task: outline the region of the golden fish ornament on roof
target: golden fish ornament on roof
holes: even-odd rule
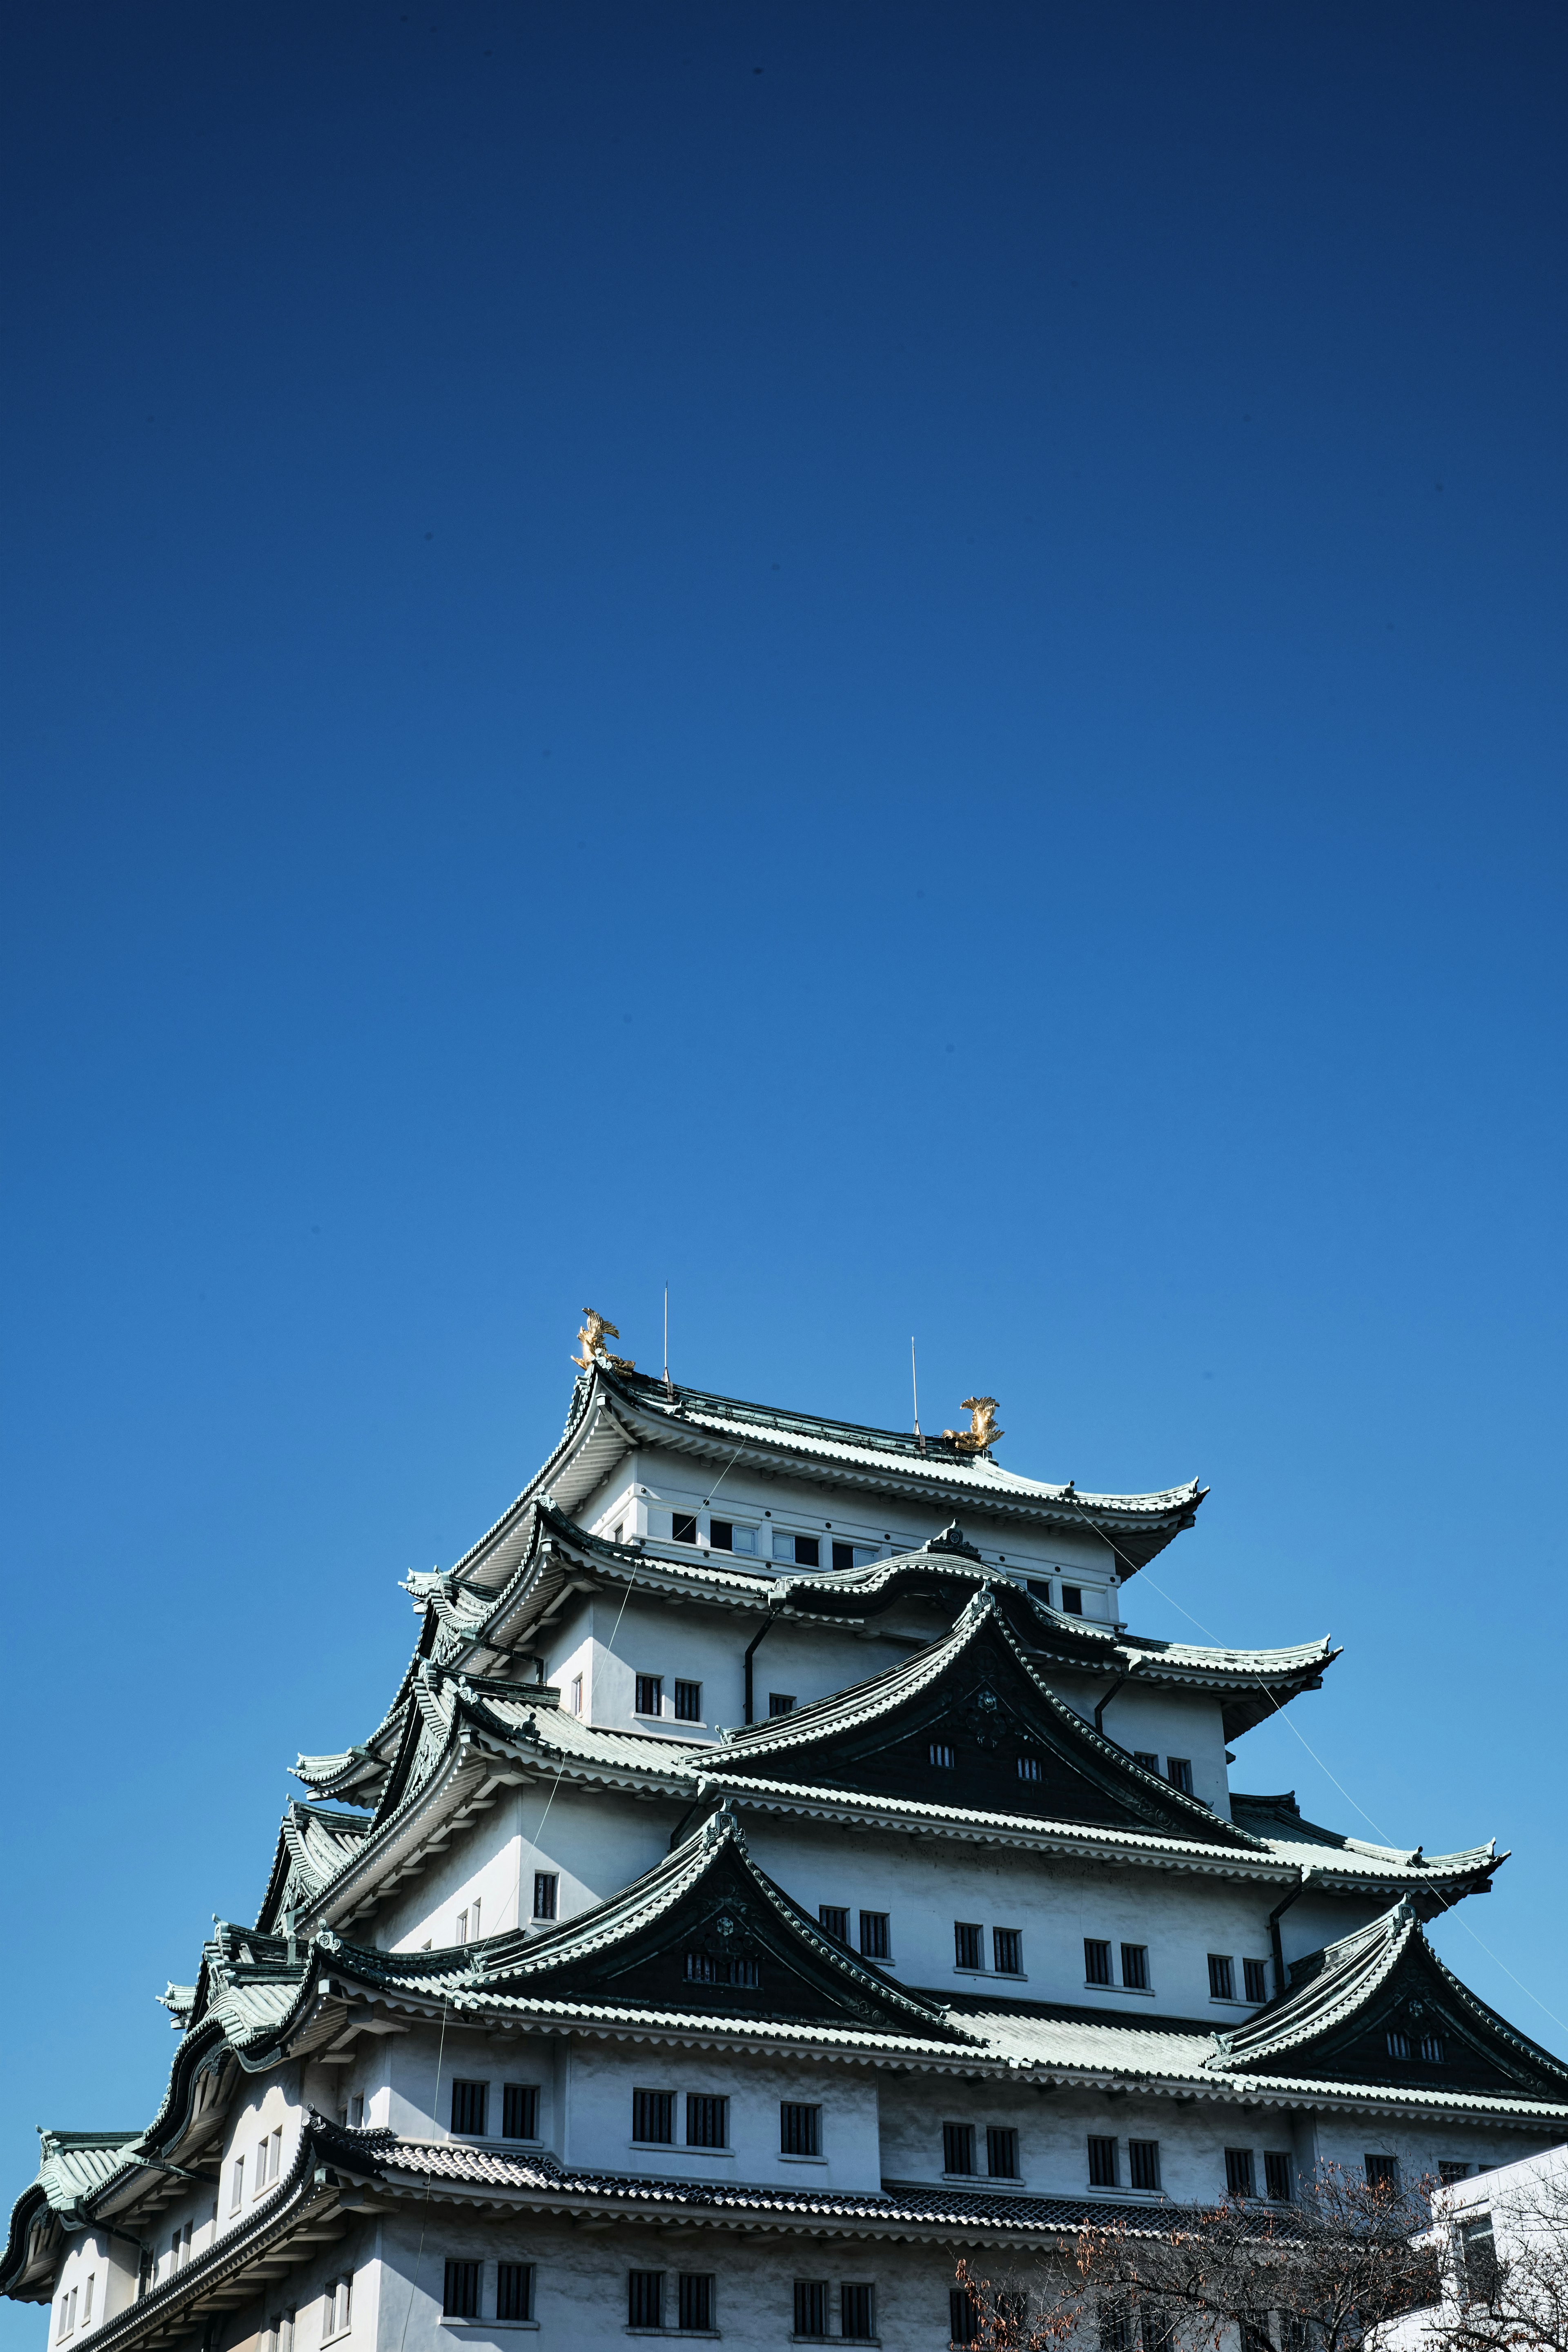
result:
[[[628,1373],[635,1370],[634,1360],[613,1355],[604,1345],[605,1338],[620,1337],[617,1328],[591,1307],[583,1309],[584,1320],[576,1336],[583,1348],[583,1355],[571,1357],[571,1360],[585,1372],[597,1364],[616,1372]]]
[[[972,1414],[971,1427],[966,1431],[945,1430],[942,1436],[959,1450],[968,1453],[984,1452],[1005,1434],[997,1425],[994,1418],[998,1403],[996,1398],[986,1396],[963,1399],[962,1409]]]

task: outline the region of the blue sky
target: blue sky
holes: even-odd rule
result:
[[[911,1330],[931,1423],[977,1385],[999,1396],[1010,1465],[1113,1489],[1211,1481],[1202,1519],[1129,1595],[1139,1629],[1275,1643],[1333,1630],[1347,1654],[1294,1719],[1251,1735],[1234,1777],[1352,1831],[1443,1850],[1495,1834],[1517,1853],[1487,1902],[1437,1932],[1450,1962],[1527,2030],[1568,2051],[1556,1734],[1561,1706],[1564,163],[1555,116],[1568,34],[1552,8],[1008,6],[175,7],[38,9],[12,25],[6,89],[6,771],[8,1860],[0,2147],[19,2190],[38,2123],[136,2127],[156,2108],[173,2045],[155,1992],[191,1972],[211,1915],[252,1916],[295,1753],[348,1742],[377,1719],[415,1631],[398,1578],[462,1552],[554,1441],[585,1300],[650,1362],[668,1277],[677,1377],[861,1420],[903,1423]]]

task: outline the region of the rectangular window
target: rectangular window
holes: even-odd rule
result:
[[[768,1711],[770,1718],[786,1716],[792,1712],[795,1703],[795,1696],[770,1692],[768,1699]]]
[[[1082,1589],[1064,1583],[1061,1597],[1061,1609],[1063,1612],[1079,1615],[1083,1614]]]
[[[782,2102],[780,2110],[781,2128],[780,2153],[793,2156],[816,2157],[821,2154],[821,2110],[819,2105],[794,2102]]]
[[[1153,2191],[1160,2189],[1159,2143],[1152,2140],[1130,2139],[1128,2144],[1130,2185],[1135,2189]]]
[[[666,2145],[673,2144],[675,2095],[669,2091],[652,2089],[635,2089],[633,2096],[633,2141],[645,2144]]]
[[[1086,1938],[1084,1942],[1085,1980],[1088,1985],[1109,1986],[1112,1983],[1110,1945],[1108,1940]]]
[[[722,2095],[688,2094],[686,2103],[686,2143],[689,2147],[727,2148],[728,2098]]]
[[[1395,2060],[1408,2060],[1411,2053],[1411,2046],[1408,2035],[1402,2031],[1390,2029],[1385,2036],[1388,2054]]]
[[[351,2128],[361,2129],[363,2126],[364,2097],[363,2094],[357,2094],[351,2096],[350,2105],[349,2121]]]
[[[478,2260],[448,2260],[445,2263],[443,2315],[449,2318],[477,2318],[479,2315],[479,2301],[481,2265]]]
[[[1234,1998],[1234,1976],[1233,1962],[1230,1957],[1212,1954],[1207,1955],[1208,1974],[1211,1998],[1228,2000]]]
[[[991,2178],[1015,2179],[1020,2177],[1018,2156],[1018,2132],[1013,2127],[988,2126],[986,2132],[987,2172]]]
[[[1121,1948],[1122,1984],[1127,1989],[1144,1990],[1149,1990],[1148,1955],[1146,1947],[1123,1942]]]
[[[236,2159],[234,2168],[230,2210],[231,2214],[239,2210],[242,2202],[244,2183],[245,2159],[243,2155]]]
[[[980,2319],[976,2307],[963,2288],[952,2288],[950,2292],[950,2340],[954,2346],[967,2347],[978,2344]]]
[[[502,2261],[498,2263],[496,2319],[501,2322],[528,2320],[533,2316],[533,2268],[531,2264]]]
[[[569,1710],[574,1717],[581,1717],[584,1712],[584,1676],[578,1674],[572,1678],[569,1690]]]
[[[931,1765],[940,1769],[950,1770],[955,1767],[955,1753],[952,1744],[934,1741],[930,1744],[929,1757]]]
[[[955,1966],[961,1969],[979,1970],[984,1969],[983,1927],[979,1923],[954,1922]]]
[[[1289,2151],[1266,2151],[1264,2158],[1266,2195],[1273,2202],[1289,2202],[1293,2200],[1293,2161]]]
[[[1117,2140],[1112,2137],[1091,2135],[1088,2137],[1089,2173],[1089,2185],[1096,2187],[1112,2187],[1118,2184]]]
[[[1167,1758],[1167,1778],[1171,1785],[1190,1796],[1193,1792],[1192,1767],[1190,1759],[1172,1756]]]
[[[1100,2304],[1097,2315],[1097,2329],[1100,2352],[1131,2352],[1132,2336],[1131,2314],[1127,2303],[1118,2300],[1106,2300]]]
[[[794,2290],[794,2334],[797,2336],[826,2338],[827,2332],[829,2293],[827,2283],[821,2281],[795,2281]]]
[[[839,2290],[839,2333],[841,2338],[863,2342],[875,2336],[875,2288],[869,2283],[841,2283]]]
[[[1247,2001],[1260,2003],[1267,2000],[1266,1967],[1263,1961],[1253,1958],[1243,1958],[1244,1996]]]
[[[797,1565],[815,1569],[820,1566],[820,1540],[816,1538],[798,1534],[795,1538],[795,1559]]]
[[[1429,2033],[1422,2036],[1418,2044],[1420,2059],[1428,2063],[1440,2064],[1444,2063],[1444,2043],[1441,2035]]]
[[[880,1959],[890,1958],[889,1915],[862,1909],[859,1915],[859,1947],[862,1956]]]
[[[554,1921],[558,1915],[558,1874],[535,1872],[533,1885],[533,1918],[542,1921]]]
[[[679,1721],[695,1723],[701,1721],[701,1685],[700,1682],[678,1679],[674,1685],[674,1717]]]
[[[975,2170],[975,2133],[973,2125],[959,2122],[949,2122],[942,2125],[943,2173],[963,2177],[973,2176]]]
[[[637,2328],[657,2329],[662,2326],[664,2273],[655,2271],[632,2271],[628,2277],[628,2326]]]
[[[1227,2195],[1234,2197],[1251,2197],[1256,2194],[1253,2149],[1227,2147],[1224,2150]]]
[[[1022,1756],[1017,1759],[1017,1776],[1022,1781],[1037,1782],[1042,1779],[1041,1760],[1037,1757]]]
[[[1492,2218],[1489,2211],[1461,2223],[1459,2233],[1460,2252],[1467,2296],[1471,2303],[1491,2303],[1498,2285],[1498,2267]]]
[[[678,1513],[672,1513],[672,1540],[678,1543],[695,1545],[697,1539],[697,1519],[694,1514]]]
[[[484,2082],[458,2079],[452,2084],[450,2129],[455,2134],[468,2136],[483,2136],[486,2129],[488,2084]]]
[[[1451,2185],[1468,2177],[1468,2164],[1455,2160],[1440,2160],[1438,2167],[1440,2185]]]
[[[540,2091],[538,2085],[505,2084],[502,2092],[502,2137],[517,2140],[533,2140],[539,2137]]]
[[[684,2330],[712,2332],[714,2325],[714,2275],[710,2273],[683,2273],[678,2276],[678,2326]]]
[[[84,2325],[89,2323],[92,2315],[95,2273],[89,2273],[84,2286],[81,2317]]]
[[[847,1906],[819,1906],[818,1916],[820,1925],[827,1934],[847,1946],[849,1940],[849,1914]]]
[[[468,1939],[468,1915],[466,1908],[457,1914],[455,1943],[460,1946],[466,1944]]]
[[[688,1981],[739,1987],[756,1988],[760,1979],[760,1967],[757,1958],[739,1955],[716,1955],[702,1951],[688,1951],[685,1956],[684,1973]]]
[[[636,1713],[640,1716],[658,1717],[661,1713],[662,1693],[662,1676],[638,1674],[636,1678]]]
[[[1022,1975],[1021,1931],[996,1927],[993,1931],[993,1957],[994,1971],[998,1974]]]
[[[1158,1776],[1160,1766],[1160,1760],[1157,1753],[1146,1751],[1134,1751],[1134,1762],[1145,1769]]]
[[[710,1524],[710,1548],[726,1551],[733,1550],[733,1523],[712,1517]]]
[[[1387,2155],[1367,2154],[1364,2158],[1365,2175],[1368,2185],[1374,2189],[1384,2189],[1396,2193],[1400,2184],[1400,2170],[1397,2158]]]
[[[348,2333],[352,2323],[352,2276],[345,2274],[329,2283],[325,2292],[325,2315],[327,2326],[324,2331],[335,2338]]]

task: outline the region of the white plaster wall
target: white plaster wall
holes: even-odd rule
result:
[[[300,2066],[291,2064],[270,2075],[245,2081],[243,2096],[237,2101],[226,2119],[220,2177],[216,2190],[218,2236],[242,2226],[259,2207],[279,2195],[298,2151],[302,2118]],[[257,2189],[257,2156],[259,2144],[279,2127],[282,2134],[277,2181],[270,2181],[258,2196]],[[242,2196],[238,2210],[233,2210],[235,2166],[238,2158],[245,2160]],[[173,2225],[173,2208],[163,2220],[164,2242]],[[210,2210],[214,2192],[207,2191],[202,2202]]]
[[[124,2239],[100,2228],[79,2232],[69,2238],[58,2276],[53,2304],[45,2310],[48,2345],[72,2345],[95,2333],[108,2318],[115,2317],[134,2299],[139,2257],[136,2247]],[[77,2320],[69,2335],[60,2335],[60,2314],[73,2292],[77,2298]],[[93,2287],[90,2316],[82,2316],[89,2280]],[[164,2245],[174,2224],[171,2219],[163,2233]],[[210,2234],[197,2231],[196,2244]]]
[[[1100,1727],[1129,1752],[1151,1751],[1159,1755],[1162,1774],[1171,1755],[1187,1758],[1193,1768],[1193,1792],[1224,1819],[1231,1818],[1221,1704],[1202,1695],[1139,1688],[1135,1680],[1107,1703]],[[1064,1684],[1059,1695],[1074,1705],[1079,1702]],[[1093,1695],[1101,1696],[1106,1685]]]
[[[876,2081],[868,2070],[803,2059],[794,2063],[720,2051],[630,2050],[623,2044],[575,2041],[564,2053],[565,2164],[601,2171],[780,2185],[806,2192],[822,2188],[875,2190],[880,2177]],[[636,2146],[632,2139],[633,2092],[637,2088],[672,2091],[677,2097],[676,2143],[661,2149]],[[686,2094],[722,2095],[730,2100],[730,2147],[722,2152],[688,2147],[683,2135]],[[818,2105],[822,2111],[822,2158],[792,2159],[780,2153],[780,2103],[788,2100]]]

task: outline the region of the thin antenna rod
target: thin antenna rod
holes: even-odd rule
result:
[[[914,1413],[914,1433],[918,1440],[921,1436],[918,1409],[918,1377],[916,1360],[915,1338],[911,1335],[910,1344],[911,1359],[911,1382]]]
[[[663,1376],[664,1383],[668,1389],[669,1385],[668,1351],[668,1284],[667,1279],[664,1288]]]

